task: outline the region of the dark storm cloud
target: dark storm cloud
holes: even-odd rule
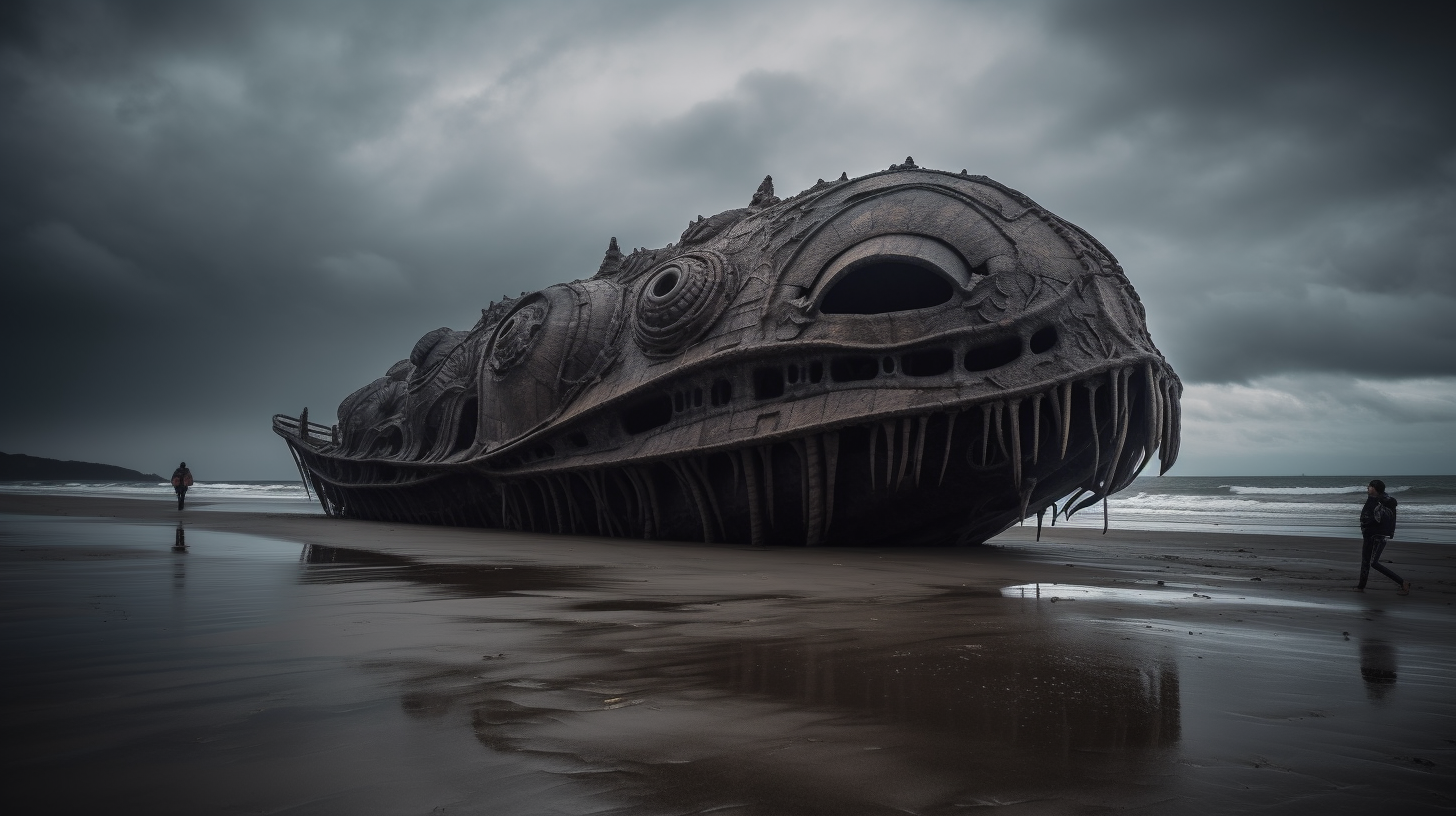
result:
[[[755,71],[744,76],[728,94],[696,105],[682,115],[649,127],[627,129],[620,139],[635,146],[642,158],[650,161],[651,172],[664,175],[687,175],[713,182],[715,186],[741,183],[759,169],[773,164],[776,150],[793,139],[796,126],[821,114],[823,91],[801,77],[789,74]]]
[[[1242,380],[1262,374],[1327,370],[1392,375],[1456,373],[1456,261],[1456,113],[1448,99],[1456,66],[1433,4],[1174,4],[1128,0],[1114,3],[1068,3],[1050,18],[1056,29],[1092,52],[1103,73],[1080,112],[1093,133],[1118,134],[1139,151],[1121,190],[1100,189],[1115,205],[1113,232],[1157,234],[1180,242],[1185,268],[1141,284],[1182,326],[1163,333],[1193,379]]]
[[[1138,3],[823,5],[635,3],[621,4],[48,2],[4,5],[0,15],[0,343],[17,394],[0,407],[0,449],[97,459],[155,470],[176,458],[167,446],[212,449],[231,475],[282,475],[288,458],[266,435],[267,415],[309,404],[322,420],[340,398],[406,354],[416,337],[437,326],[469,327],[490,299],[593,273],[610,234],[632,247],[673,241],[689,218],[743,205],[766,172],[789,195],[821,178],[869,173],[913,153],[922,165],[990,173],[1089,229],[1117,251],[1147,304],[1155,336],[1189,384],[1352,373],[1376,377],[1456,375],[1456,142],[1450,94],[1451,58],[1431,13],[1414,6],[1259,5]]]

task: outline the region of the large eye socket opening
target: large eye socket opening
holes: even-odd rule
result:
[[[817,306],[819,313],[825,315],[877,315],[933,308],[950,302],[959,290],[968,291],[973,282],[973,271],[957,251],[936,239],[914,234],[886,234],[867,239],[846,249],[826,265],[819,275]]]
[[[857,266],[834,283],[821,301],[819,310],[824,314],[852,314],[873,315],[916,310],[934,307],[950,301],[954,293],[954,286],[943,275],[924,266],[897,258],[874,258]]]

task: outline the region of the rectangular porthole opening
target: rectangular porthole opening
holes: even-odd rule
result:
[[[711,398],[713,406],[720,406],[728,404],[731,400],[732,396],[732,385],[728,380],[720,379],[714,382],[711,391]]]
[[[822,363],[818,361],[810,362],[809,369],[809,382],[818,384],[823,379],[823,367]]]
[[[761,400],[776,398],[783,395],[785,388],[782,370],[777,367],[755,369],[753,374],[754,399]]]
[[[622,411],[621,418],[624,430],[630,434],[638,434],[669,423],[673,415],[673,406],[671,398],[664,393],[640,400]]]
[[[971,372],[990,371],[1015,361],[1022,352],[1021,339],[1015,336],[970,349],[965,356],[964,367]]]
[[[940,375],[948,372],[954,367],[954,355],[950,349],[943,348],[915,351],[902,355],[901,362],[902,371],[907,375],[914,377],[927,377]]]
[[[830,363],[830,378],[836,382],[845,382],[869,380],[875,379],[879,372],[879,363],[874,357],[866,356],[846,356],[834,358]]]

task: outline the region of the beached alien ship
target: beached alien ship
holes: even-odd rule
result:
[[[343,400],[332,428],[281,414],[272,421],[330,516],[572,534],[788,545],[925,545],[978,543],[1033,515],[1078,511],[1122,489],[1156,456],[1165,472],[1178,455],[1181,383],[1151,340],[1141,302],[1113,256],[1090,234],[1044,210],[1023,194],[982,176],[925,170],[909,159],[882,172],[818,183],[790,199],[779,199],[766,178],[747,206],[692,221],[677,244],[622,254],[613,238],[595,276],[493,303],[470,331],[432,330],[381,377]]]

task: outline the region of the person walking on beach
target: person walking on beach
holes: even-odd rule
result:
[[[1380,562],[1380,557],[1388,541],[1395,533],[1397,499],[1386,494],[1386,485],[1381,479],[1374,479],[1367,486],[1367,498],[1360,515],[1360,525],[1363,541],[1359,583],[1355,588],[1361,592],[1365,589],[1370,569],[1375,569],[1397,583],[1400,595],[1408,595],[1412,585]]]
[[[193,476],[185,462],[181,462],[172,475],[171,479],[171,483],[176,493],[178,502],[178,511],[182,510],[186,491],[193,483]]]

